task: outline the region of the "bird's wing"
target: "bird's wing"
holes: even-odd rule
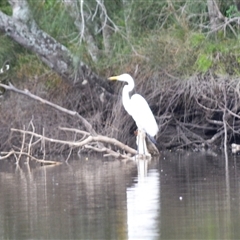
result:
[[[152,137],[156,135],[158,131],[158,127],[156,121],[150,108],[147,102],[142,96],[138,94],[134,94],[131,98],[130,103],[131,101],[131,115],[135,121],[139,129],[142,129]]]

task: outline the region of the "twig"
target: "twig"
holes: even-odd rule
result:
[[[19,163],[20,159],[22,154],[21,154],[23,151],[25,143],[25,135],[27,134],[23,133],[22,145],[21,146],[20,153],[16,161],[17,165]],[[25,125],[23,126],[24,128],[25,131]]]
[[[43,137],[41,140],[41,152],[43,152],[43,158],[44,160],[46,155],[45,144],[45,140]],[[45,136],[45,128],[43,127],[42,133],[43,131],[42,135]]]
[[[70,147],[70,150],[68,155],[65,161],[65,162],[69,162],[68,161],[72,153],[73,149],[73,147]],[[77,133],[75,132],[73,141],[75,142],[76,141],[76,137]]]
[[[128,146],[113,138],[110,138],[102,135],[92,136],[88,136],[87,138],[80,142],[67,141],[49,138],[33,132],[29,131],[20,130],[20,129],[11,128],[11,132],[12,131],[29,134],[37,137],[45,139],[46,141],[63,144],[73,147],[82,147],[91,142],[100,142],[109,143],[113,145],[117,146],[127,152],[133,154],[137,154],[137,151],[134,149]]]
[[[31,155],[31,149],[32,145],[33,135],[31,135],[28,146],[28,155]],[[34,127],[32,119],[31,118],[30,124],[32,128],[32,131],[35,132],[35,127]],[[29,158],[27,158],[27,162],[29,162]]]
[[[60,127],[58,128],[61,130],[68,131],[81,134],[83,135],[81,139],[77,141],[79,142],[85,139],[87,137],[85,136],[90,136],[90,133],[85,131],[74,128]]]
[[[179,122],[181,121],[175,120],[181,128],[185,132],[191,137],[194,139],[196,139],[200,142],[203,142],[204,144],[205,141],[202,137],[188,129],[184,126],[184,123]]]
[[[44,104],[48,105],[60,111],[79,118],[89,133],[93,135],[97,135],[97,134],[90,123],[83,117],[78,113],[79,112],[69,110],[51,102],[44,99],[31,93],[29,90],[25,89],[24,91],[14,87],[10,82],[9,85],[4,84],[0,84],[0,87],[2,87],[7,90],[16,92],[24,95],[41,102]]]
[[[0,156],[0,160],[6,159],[12,155],[12,153],[13,155],[15,151],[13,150],[9,151],[11,152],[1,152],[1,154],[7,154],[4,156]],[[20,154],[21,154],[21,153],[20,152]],[[16,162],[17,162],[17,161],[16,160]]]
[[[55,161],[40,159],[38,159],[27,153],[23,152],[17,152],[13,150],[9,151],[11,152],[1,152],[1,154],[6,154],[5,156],[1,157],[1,159],[5,159],[9,157],[13,154],[14,155],[24,155],[32,159],[32,160],[36,160],[34,161],[44,164],[53,164],[58,165],[63,163]]]
[[[132,159],[131,157],[125,154],[121,154],[118,152],[116,152],[110,149],[105,147],[100,149],[92,146],[90,145],[85,145],[84,147],[88,149],[93,149],[95,151],[100,152],[104,153],[102,152],[106,152],[109,154],[104,154],[104,157],[112,156],[116,158],[128,159]]]
[[[59,129],[63,130],[68,131],[79,133],[83,135],[89,136],[90,134],[90,133],[85,131],[74,128],[61,127],[60,125]]]
[[[222,120],[223,118],[224,134],[224,150],[226,162],[228,160],[227,145],[227,127],[226,120],[227,122],[226,117],[227,102],[226,91],[226,85],[224,84],[223,94],[224,96],[224,104],[223,115]]]
[[[212,136],[213,137],[207,140],[206,141],[207,144],[211,144],[216,141],[219,137],[221,137],[222,134],[224,134],[224,129],[218,132],[214,135]]]

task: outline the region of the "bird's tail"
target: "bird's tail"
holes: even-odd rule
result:
[[[148,134],[147,133],[148,138],[156,145],[157,143],[154,137],[153,137]]]

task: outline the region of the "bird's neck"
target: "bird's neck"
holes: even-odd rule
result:
[[[130,98],[129,93],[133,90],[134,86],[134,81],[129,81],[131,82],[127,82],[129,83],[123,87],[122,95],[122,99],[123,105],[127,112],[131,115],[130,107],[131,109]]]

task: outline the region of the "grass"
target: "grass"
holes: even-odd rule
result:
[[[164,71],[180,78],[185,78],[199,73],[203,74],[211,70],[217,74],[239,75],[240,57],[239,39],[227,34],[226,37],[220,32],[214,37],[210,36],[193,26],[193,20],[187,22],[186,17],[182,16],[177,21],[175,17],[177,13],[166,12],[165,15],[169,14],[166,25],[157,24],[153,25],[154,21],[151,17],[146,19],[141,15],[138,20],[134,14],[129,25],[132,29],[130,36],[126,37],[124,30],[123,12],[115,13],[115,19],[120,27],[120,30],[112,33],[110,41],[112,46],[110,53],[106,54],[102,48],[101,50],[98,62],[92,62],[87,50],[87,45],[83,43],[79,45],[78,31],[74,24],[74,20],[66,11],[62,4],[58,1],[37,1],[30,0],[29,3],[32,8],[34,17],[41,28],[66,46],[82,61],[86,63],[96,72],[103,76],[108,76],[113,73],[118,73],[127,72],[132,73],[136,71],[144,71],[146,76],[156,72]],[[15,72],[18,77],[24,76],[40,75],[50,70],[33,54],[11,41],[5,36],[0,38],[0,64],[4,62],[6,59],[10,59],[13,67],[16,67]],[[165,2],[152,2],[153,6],[149,5],[144,11],[148,11],[150,16],[152,6],[154,9],[154,16],[157,16],[156,6],[166,7]],[[6,1],[0,10],[9,9],[9,4]],[[133,23],[150,24],[143,27],[139,24],[134,30]],[[198,6],[199,12],[204,9],[203,2]],[[101,36],[101,31],[95,36],[98,43]],[[134,5],[133,11],[142,6]],[[189,12],[193,5],[189,4]],[[171,11],[167,7],[165,11]],[[175,7],[177,10],[178,4]]]
[[[112,52],[108,55],[103,54],[97,63],[92,63],[84,46],[78,48],[72,44],[69,48],[83,61],[90,65],[92,69],[102,76],[108,76],[113,73],[119,73],[126,72],[133,73],[138,66],[139,71],[146,71],[146,74],[161,71],[165,71],[180,78],[188,77],[195,74],[201,73],[205,73],[210,70],[217,74],[226,75],[226,74],[239,76],[240,56],[239,40],[231,38],[217,39],[211,39],[202,33],[191,31],[186,32],[182,29],[170,29],[158,31],[150,32],[139,38],[131,38],[131,42],[128,42],[123,38],[117,34],[112,36]],[[40,75],[49,70],[35,55],[23,49],[9,40],[6,36],[0,39],[0,46],[5,46],[0,48],[0,63],[3,63],[6,59],[10,59],[15,70],[17,77],[26,76],[31,77],[34,75]]]

